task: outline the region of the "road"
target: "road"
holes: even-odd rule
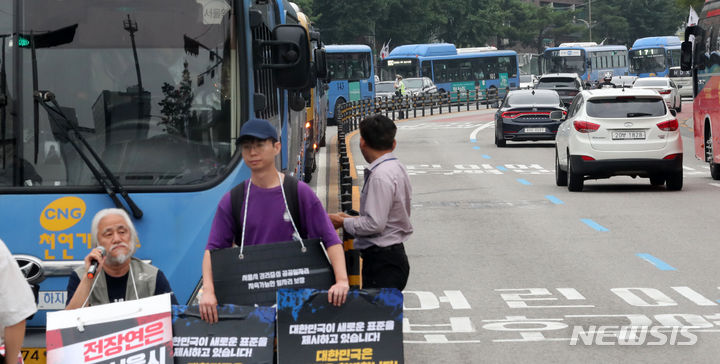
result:
[[[706,164],[694,158],[690,101],[685,103],[680,115],[685,153],[685,188],[676,192],[651,186],[648,179],[623,177],[587,181],[583,192],[576,194],[554,184],[554,143],[508,143],[508,148],[497,148],[493,142],[493,110],[447,114],[398,122],[396,155],[407,166],[413,186],[412,221],[416,231],[406,245],[411,265],[410,281],[405,291],[404,347],[406,363],[631,362],[715,362],[720,354],[720,288],[716,278],[720,276],[720,267],[717,263],[717,218],[712,207],[720,204],[720,186],[711,179]],[[355,136],[351,138],[352,157],[358,174],[357,185],[365,165]],[[630,325],[650,327],[645,331],[629,332]],[[631,338],[642,345],[626,345]]]

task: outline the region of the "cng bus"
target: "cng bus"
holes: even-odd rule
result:
[[[374,60],[371,48],[366,45],[356,44],[358,45],[326,45],[325,50],[327,57],[327,69],[329,82],[327,118],[337,124],[335,117],[338,113],[340,105],[346,102],[375,98],[375,90],[374,86],[375,80]]]
[[[681,66],[683,71],[691,71],[693,87],[693,125],[695,156],[709,164],[711,177],[715,180],[720,180],[720,92],[720,45],[718,41],[718,31],[720,27],[720,1],[707,0],[699,14],[698,25],[687,27],[685,31],[685,40],[682,44]],[[688,41],[690,36],[694,36],[694,41]]]
[[[637,39],[628,53],[629,57],[629,71],[630,75],[640,77],[650,77],[654,76],[663,77],[669,77],[669,68],[680,65],[681,40],[675,36],[662,36],[660,37],[649,37]]]
[[[380,70],[380,80],[394,80],[397,73],[405,77],[428,77],[432,79],[440,92],[474,89],[478,87],[482,89],[497,89],[502,95],[506,88],[515,89],[519,87],[519,79],[518,56],[516,52],[511,50],[498,50],[492,47],[456,48],[454,44],[444,43],[434,44],[415,44],[399,46],[393,49],[387,58],[381,61]]]
[[[577,43],[563,43],[556,47],[547,48],[543,53],[542,66],[543,64],[543,73],[577,73],[582,80],[587,83],[593,83],[601,79],[606,72],[610,71],[615,76],[628,75],[628,51],[626,47],[621,45],[599,45],[594,42],[581,42]]]
[[[200,289],[202,257],[218,202],[227,191],[251,175],[235,143],[242,124],[251,118],[267,118],[278,131],[283,145],[276,162],[279,170],[303,179],[302,151],[306,149],[306,113],[304,96],[312,83],[308,34],[287,1],[206,1],[184,0],[126,1],[67,0],[60,2],[29,2],[0,1],[0,207],[0,238],[6,243],[31,284],[38,288],[38,312],[27,322],[26,356],[43,363],[45,313],[65,308],[68,277],[91,250],[90,225],[95,212],[108,207],[122,207],[129,211],[140,238],[135,256],[150,261],[165,273],[180,304],[192,303]],[[282,63],[293,55],[297,63]],[[283,46],[272,45],[268,41],[280,42]]]

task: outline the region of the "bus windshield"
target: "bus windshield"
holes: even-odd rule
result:
[[[666,69],[665,52],[665,48],[648,48],[646,49],[633,50],[629,51],[630,67],[632,73],[655,73],[662,72]]]
[[[395,76],[398,74],[405,78],[415,77],[419,77],[417,61],[416,59],[389,59],[381,61],[380,74],[380,81],[390,81],[395,80]]]
[[[327,58],[328,70],[331,80],[356,80],[367,79],[371,77],[371,53],[328,53]]]
[[[545,53],[545,65],[546,73],[576,73],[581,77],[585,72],[586,63],[585,61],[585,57],[582,50],[556,50]]]
[[[232,11],[226,2],[198,2],[194,0],[159,0],[150,2],[130,0],[66,0],[61,2],[0,2],[0,32],[4,50],[0,71],[7,75],[7,82],[0,91],[7,96],[7,105],[1,107],[0,164],[0,187],[96,187],[99,183],[72,144],[68,125],[73,125],[124,186],[195,185],[218,178],[229,162],[234,151],[231,141],[231,123],[239,111],[229,103],[237,98],[231,86],[232,72],[239,67],[230,63]],[[51,90],[66,118],[62,118],[34,104],[34,90]],[[172,22],[157,22],[159,16]]]

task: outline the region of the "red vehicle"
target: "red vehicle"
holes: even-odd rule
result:
[[[686,29],[686,39],[682,46],[682,70],[692,70],[693,96],[694,143],[696,157],[709,163],[712,178],[720,181],[720,39],[717,34],[720,29],[720,0],[707,0],[699,16],[699,20],[697,26],[691,26]],[[686,40],[692,35],[694,35],[694,44]]]

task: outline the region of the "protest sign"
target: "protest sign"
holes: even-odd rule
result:
[[[107,304],[72,310],[47,313],[47,324],[46,339],[48,364],[82,363],[89,364],[169,364],[173,363],[172,354],[171,300],[170,293],[141,299]]]
[[[327,292],[311,289],[278,289],[277,308],[278,364],[324,364],[328,363],[359,364],[402,364],[404,360],[402,335],[403,297],[398,289],[360,290],[352,290],[348,294],[346,303],[339,307],[329,304]]]
[[[306,249],[305,253],[301,249],[301,245],[296,241],[257,245],[245,246],[241,257],[239,247],[215,250],[211,252],[212,267],[216,298],[220,304],[250,305],[254,304],[270,306],[275,304],[277,288],[308,288],[327,289],[335,283],[333,271],[320,239],[308,239],[304,242]]]
[[[275,308],[260,306],[260,307],[227,305],[219,306],[217,311],[219,321],[211,325],[201,319],[197,306],[173,306],[173,343],[175,364],[189,364],[193,363],[214,364],[240,363],[245,364],[272,364],[275,336]]]

